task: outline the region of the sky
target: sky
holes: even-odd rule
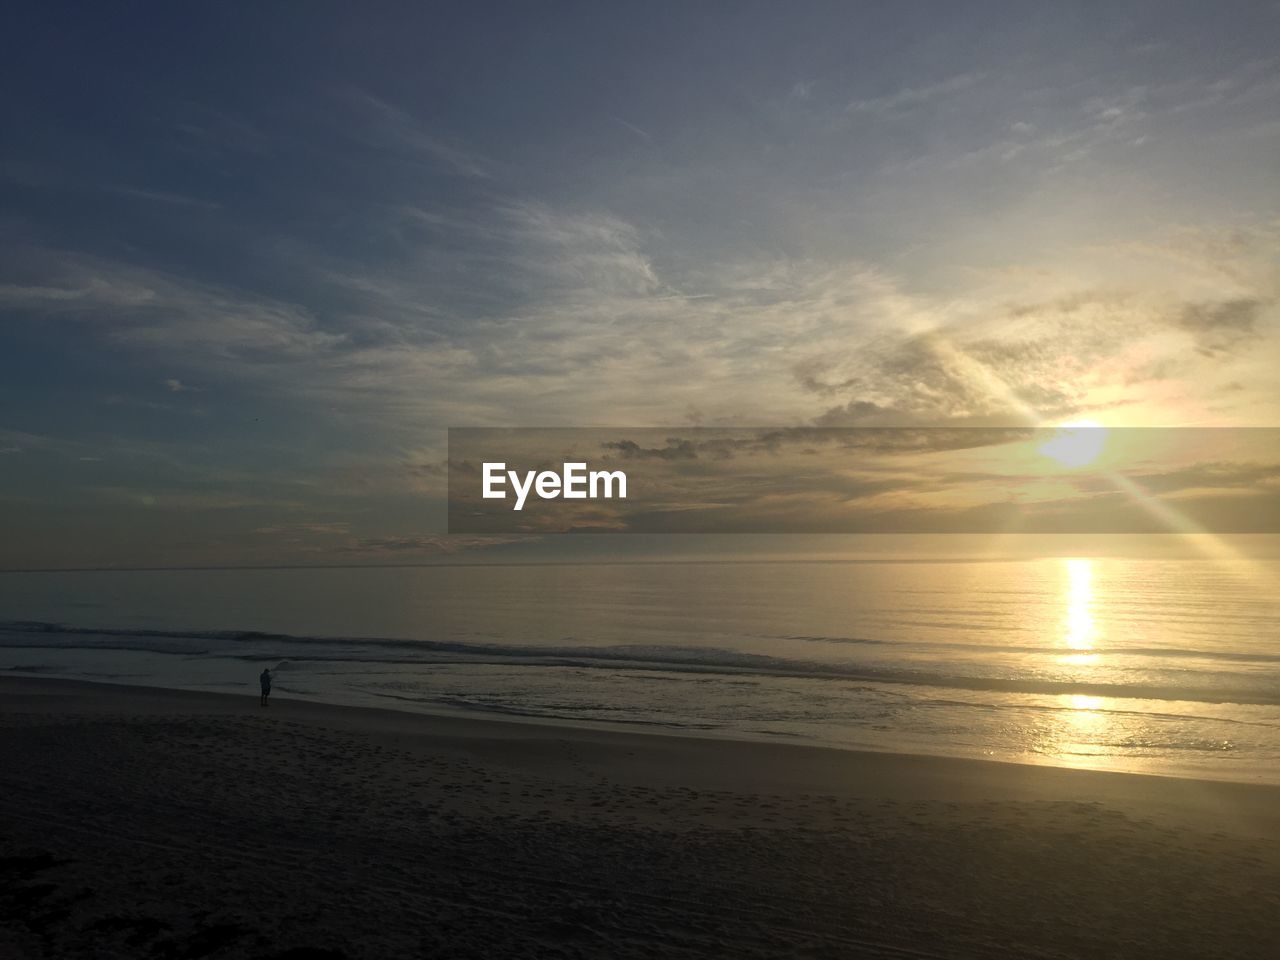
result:
[[[0,44],[3,145],[0,176],[0,567],[396,562],[502,551],[505,541],[445,537],[446,429],[466,426],[797,427],[1050,425],[1084,418],[1111,426],[1275,427],[1280,406],[1280,4],[927,4],[634,4],[12,4]]]
[[[858,427],[470,428],[449,430],[449,529],[452,534],[582,533],[621,534],[860,534],[933,536],[936,540],[959,534],[1038,537],[1191,534],[1273,537],[1280,532],[1280,428],[1139,428],[1082,426],[1052,427]],[[572,485],[575,497],[560,495]]]

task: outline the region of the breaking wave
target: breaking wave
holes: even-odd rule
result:
[[[188,657],[233,658],[247,661],[342,662],[373,664],[443,664],[454,663],[574,667],[588,669],[828,679],[867,684],[904,684],[945,689],[1050,695],[1075,695],[1133,699],[1264,705],[1280,705],[1280,694],[1273,676],[1213,675],[1220,684],[1180,684],[1016,675],[972,675],[936,670],[851,662],[832,662],[734,651],[716,647],[626,644],[596,645],[568,642],[546,646],[399,638],[303,636],[256,631],[89,628],[39,621],[0,621],[0,649],[117,650]],[[1247,663],[1278,663],[1280,655],[1146,647],[1108,650],[1107,657],[1164,659],[1202,658]],[[897,642],[867,638],[781,635],[776,640],[850,645],[893,645]],[[1044,648],[953,644],[901,644],[905,647],[1045,654]]]

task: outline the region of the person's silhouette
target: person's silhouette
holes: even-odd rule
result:
[[[265,667],[260,676],[261,696],[260,705],[265,707],[269,705],[268,700],[271,690],[271,686],[272,678],[268,669]]]

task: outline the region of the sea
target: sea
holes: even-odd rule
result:
[[[0,672],[241,694],[256,709],[258,674],[265,665],[274,673],[276,697],[437,714],[454,713],[696,735],[1280,784],[1280,562],[1056,557],[1019,561],[855,562],[679,562],[1,573],[0,578]]]

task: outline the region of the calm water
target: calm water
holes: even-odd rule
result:
[[[281,695],[415,710],[461,710],[743,737],[781,738],[846,746],[1280,783],[1280,562],[1227,567],[1211,561],[1063,559],[1006,563],[653,564],[302,570],[0,574],[0,669],[103,680],[253,693],[262,664],[273,667]]]

